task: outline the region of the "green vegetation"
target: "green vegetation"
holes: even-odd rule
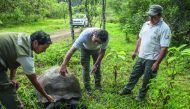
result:
[[[1,25],[5,26],[9,24],[19,24],[24,23],[35,22],[48,17],[49,18],[64,18],[64,20],[67,16],[67,4],[64,2],[59,3],[55,0],[34,0],[30,1],[26,0],[13,0],[15,1],[8,0],[10,1],[5,0],[1,0],[0,5],[0,19]]]
[[[0,32],[24,32],[31,33],[38,30],[43,30],[47,32],[54,32],[60,30],[67,29],[69,28],[68,23],[68,21],[67,20],[59,19],[45,19],[38,22],[35,22],[26,24],[14,25],[10,25],[7,27],[0,27]]]
[[[153,4],[160,4],[163,8],[163,16],[164,20],[168,23],[172,31],[172,38],[173,36],[172,44],[176,45],[185,44],[183,43],[190,44],[190,31],[189,29],[190,25],[190,21],[188,20],[190,16],[190,10],[189,5],[190,7],[190,1],[186,0],[139,0],[127,0],[127,3],[126,0],[108,0],[108,8],[113,11],[111,14],[114,12],[114,16],[112,15],[112,23],[114,18],[115,19],[117,23],[118,20],[120,24],[123,29],[128,30],[127,32],[129,32],[129,30],[134,33],[138,34],[139,30],[144,22],[144,21],[148,19],[148,17],[146,14],[150,5]]]
[[[185,46],[179,48],[175,47],[171,48],[168,58],[164,61],[159,71],[158,77],[153,80],[150,91],[149,92],[146,101],[142,102],[136,102],[132,97],[136,96],[141,85],[141,79],[138,83],[134,90],[134,94],[131,96],[120,96],[118,93],[124,86],[127,82],[134,63],[130,56],[135,46],[136,38],[134,35],[130,35],[131,41],[130,43],[125,41],[125,34],[120,30],[120,26],[118,24],[108,23],[107,27],[110,34],[110,41],[108,50],[102,64],[103,79],[102,81],[104,90],[102,92],[94,91],[92,96],[87,96],[84,90],[82,79],[82,71],[81,66],[79,60],[79,52],[77,52],[71,60],[69,64],[70,70],[71,68],[78,79],[79,79],[83,93],[82,102],[87,105],[89,109],[93,109],[98,108],[105,109],[109,108],[112,109],[116,109],[120,108],[122,109],[126,108],[133,109],[140,109],[165,108],[171,108],[175,109],[184,108],[189,108],[188,104],[190,99],[189,91],[186,87],[188,84],[188,79],[190,76],[187,72],[188,72],[189,68],[188,69],[190,59],[189,58],[189,49],[185,49]],[[70,47],[72,42],[70,38],[67,38],[62,41],[55,43],[44,53],[39,55],[35,55],[37,73],[41,74],[43,70],[47,69],[54,65],[60,65],[67,51]],[[33,87],[23,74],[21,69],[20,71],[19,69],[17,79],[20,84],[20,88],[18,89],[18,93],[26,108],[26,109],[35,108],[41,108],[43,107],[39,104],[35,94],[35,91]],[[163,105],[163,101],[167,101],[165,105]],[[176,57],[180,55],[180,61],[178,57]],[[171,79],[174,75],[175,79]],[[173,64],[177,62],[179,64]],[[167,99],[169,95],[170,99]],[[170,86],[171,83],[173,87]]]
[[[130,41],[127,36],[128,33],[133,33],[137,34],[142,25],[148,18],[146,14],[148,7],[152,4],[160,4],[164,9],[163,18],[169,25],[171,27],[173,40],[172,43],[173,45],[188,44],[190,43],[190,31],[189,29],[190,23],[189,19],[190,15],[190,11],[189,4],[190,6],[190,1],[186,0],[183,1],[177,0],[128,0],[127,2],[124,0],[107,0],[107,22],[114,22],[119,23],[123,33],[125,33],[126,39]],[[66,0],[35,0],[31,1],[25,0],[15,0],[13,1],[1,0],[0,7],[1,8],[0,13],[0,26],[5,27],[14,24],[19,24],[35,22],[47,18],[59,18],[68,19],[68,9]],[[100,26],[102,25],[101,16],[101,1],[95,0],[72,0],[73,10],[73,14],[80,13],[86,14],[89,21],[89,25],[94,27],[98,22]]]
[[[89,109],[153,109],[157,108],[172,109],[189,109],[190,97],[190,86],[189,82],[190,74],[190,48],[189,50],[190,42],[190,23],[189,19],[190,15],[190,1],[170,0],[127,0],[107,0],[107,22],[106,29],[108,30],[110,37],[110,41],[108,49],[102,63],[102,71],[103,75],[102,79],[103,88],[103,92],[94,91],[92,96],[87,96],[84,90],[82,79],[82,69],[79,61],[79,52],[75,53],[70,62],[69,66],[79,80],[83,94],[82,102],[87,105]],[[163,6],[164,10],[164,20],[170,25],[172,32],[172,45],[169,50],[167,57],[162,62],[156,78],[152,80],[148,94],[145,101],[141,102],[137,102],[133,99],[138,93],[139,89],[141,86],[142,80],[140,79],[134,90],[132,96],[119,96],[118,92],[123,89],[124,86],[127,82],[135,61],[131,60],[131,54],[135,47],[136,40],[138,37],[138,33],[142,25],[147,19],[146,12],[150,4],[159,4]],[[67,16],[67,6],[65,0],[33,0],[32,4],[25,0],[16,0],[12,1],[2,0],[0,4],[0,28],[0,32],[24,32],[31,33],[37,30],[43,30],[49,33],[52,33],[69,28],[69,22]],[[70,38],[66,38],[63,40],[55,43],[50,46],[45,53],[38,55],[34,55],[36,66],[36,71],[39,76],[42,72],[42,71],[52,66],[61,64],[67,51],[71,46],[72,42]],[[43,107],[39,104],[35,94],[35,90],[21,69],[18,69],[17,79],[20,84],[20,88],[17,91],[26,109],[39,109]],[[87,0],[89,4],[92,2],[95,4],[91,4],[86,7],[84,1],[79,5],[72,8],[75,13],[85,13],[85,8],[89,8],[92,26],[96,25],[98,28],[100,24],[101,10],[100,2],[96,0]],[[48,19],[50,18],[58,18],[56,19]]]

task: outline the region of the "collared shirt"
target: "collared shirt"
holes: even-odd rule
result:
[[[21,65],[23,69],[25,74],[29,75],[35,73],[34,62],[32,55],[31,45],[30,38],[24,33],[17,33],[11,32],[13,33],[1,33],[0,35],[1,43],[0,50],[1,48],[0,63],[1,65],[6,68],[17,68],[15,67],[10,67],[10,65],[13,65],[19,67],[17,66]],[[20,63],[18,65],[14,62]],[[10,60],[11,59],[13,60]]]
[[[169,47],[170,42],[171,38],[171,31],[168,25],[161,19],[157,24],[153,25],[151,25],[149,21],[145,23],[144,24],[139,34],[140,39],[141,37],[141,42],[139,52],[139,57],[141,58],[153,60],[157,60],[159,56],[161,49],[161,47]]]
[[[35,72],[34,61],[32,57],[19,57],[19,59],[18,57],[16,61],[21,64],[21,65],[23,69],[24,73],[28,75],[35,74]]]
[[[109,39],[105,42],[102,44],[98,44],[98,45],[93,42],[92,41],[93,32],[94,32],[100,28],[88,28],[84,30],[76,40],[73,45],[73,47],[78,48],[84,48],[90,50],[96,50],[102,48],[102,49],[106,49],[108,44]]]
[[[22,56],[24,57],[19,57],[15,60],[19,63],[20,63],[22,67],[25,74],[30,75],[35,73],[34,61],[33,57],[32,57]],[[31,47],[30,45],[30,56],[32,56],[32,52]],[[29,43],[31,43],[31,41],[29,37],[28,38]],[[22,42],[19,43],[22,45]]]

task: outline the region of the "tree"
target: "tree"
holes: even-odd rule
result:
[[[89,0],[85,0],[85,11],[88,21],[88,26],[92,27],[91,26],[91,21],[89,13],[89,9],[88,4],[89,4]]]
[[[142,26],[142,24],[146,21],[148,16],[147,16],[146,12],[147,12],[150,5],[154,4],[158,4],[162,6],[164,10],[163,11],[163,15],[164,21],[166,21],[169,25],[172,31],[172,44],[179,45],[185,43],[190,45],[190,28],[189,30],[190,24],[190,19],[189,21],[190,15],[190,1],[188,0],[126,0],[109,0],[109,6],[113,9],[114,13],[118,18],[119,16],[119,21],[122,29],[125,28],[128,30],[129,28],[133,33],[134,34],[138,34],[139,31]],[[169,7],[171,8],[166,8]]]
[[[106,0],[102,0],[102,19],[103,29],[107,28],[106,27],[105,22],[106,24],[105,10],[106,12]]]
[[[62,13],[64,13],[67,11],[64,5],[64,3],[57,3],[57,1],[53,0],[1,0],[0,5],[0,19],[4,25],[11,24],[19,24],[23,23],[34,22],[47,17],[53,17],[60,18],[60,16],[63,17],[66,15]]]
[[[95,25],[95,23],[99,20],[95,19],[98,17],[96,16],[99,16],[101,12],[100,11],[100,5],[99,7],[100,1],[98,0],[85,0],[83,3],[85,7],[85,13],[86,13],[90,28],[91,27]]]
[[[74,43],[74,31],[73,26],[72,13],[71,0],[68,0],[68,6],[69,12],[70,24],[70,28],[72,40]]]

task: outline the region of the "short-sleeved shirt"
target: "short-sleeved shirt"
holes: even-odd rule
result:
[[[34,61],[32,57],[19,57],[15,60],[20,64],[21,64],[22,67],[25,74],[30,75],[31,74],[35,74],[35,72]],[[3,64],[1,65],[6,66],[4,62],[1,58],[0,56],[0,64]]]
[[[102,48],[100,49],[105,49],[107,48],[109,39],[105,42],[101,44],[98,44],[98,45],[93,42],[92,43],[92,39],[93,33],[97,30],[101,28],[88,28],[84,30],[79,36],[76,40],[73,45],[74,48],[84,48],[90,50],[96,50]]]
[[[10,68],[10,69],[15,68],[16,68],[20,65],[21,65],[24,71],[24,73],[29,75],[35,73],[34,62],[32,55],[31,45],[30,38],[24,33],[1,33],[0,36],[1,41],[0,48],[2,52],[0,54],[0,64],[6,68]],[[10,67],[10,65],[14,65],[12,66]]]
[[[139,52],[139,57],[141,58],[153,60],[157,60],[159,56],[161,49],[161,47],[169,47],[170,42],[171,38],[171,31],[169,27],[163,20],[162,18],[156,25],[151,25],[149,21],[145,23],[144,24],[139,34],[140,39],[141,37],[141,42]]]
[[[19,57],[15,60],[20,64],[21,64],[21,65],[23,69],[24,73],[28,75],[35,74],[34,60],[33,57],[27,56],[21,56],[23,57]],[[28,43],[32,43],[30,41],[30,39]],[[22,45],[22,42],[19,43]],[[31,51],[31,48],[30,49]],[[32,51],[31,52],[32,54]]]
[[[23,69],[24,73],[28,75],[35,74],[35,72],[34,61],[32,57],[18,57],[16,61],[21,64],[21,65]]]

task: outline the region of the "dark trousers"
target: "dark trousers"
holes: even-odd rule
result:
[[[90,84],[90,57],[91,55],[93,60],[93,64],[95,63],[99,55],[99,50],[89,50],[81,48],[80,51],[80,61],[82,65],[83,80],[85,88],[85,89],[89,90],[91,89]],[[95,81],[95,86],[100,86],[101,78],[100,65],[98,65],[98,67],[94,75]]]
[[[126,90],[131,91],[132,91],[132,90],[138,81],[140,77],[144,74],[142,86],[139,92],[139,95],[138,96],[142,98],[144,98],[145,97],[147,92],[149,88],[150,79],[154,78],[155,76],[156,78],[157,71],[154,71],[154,73],[151,69],[152,66],[155,62],[155,60],[149,60],[141,58],[138,58],[133,68],[133,70],[130,76],[128,83],[125,87]]]
[[[18,97],[17,96],[16,92],[16,88],[11,84],[7,74],[6,71],[7,73],[7,69],[4,68],[0,66],[0,105],[2,104],[6,109],[22,109],[23,107]],[[1,109],[2,106],[0,106],[0,108]]]

